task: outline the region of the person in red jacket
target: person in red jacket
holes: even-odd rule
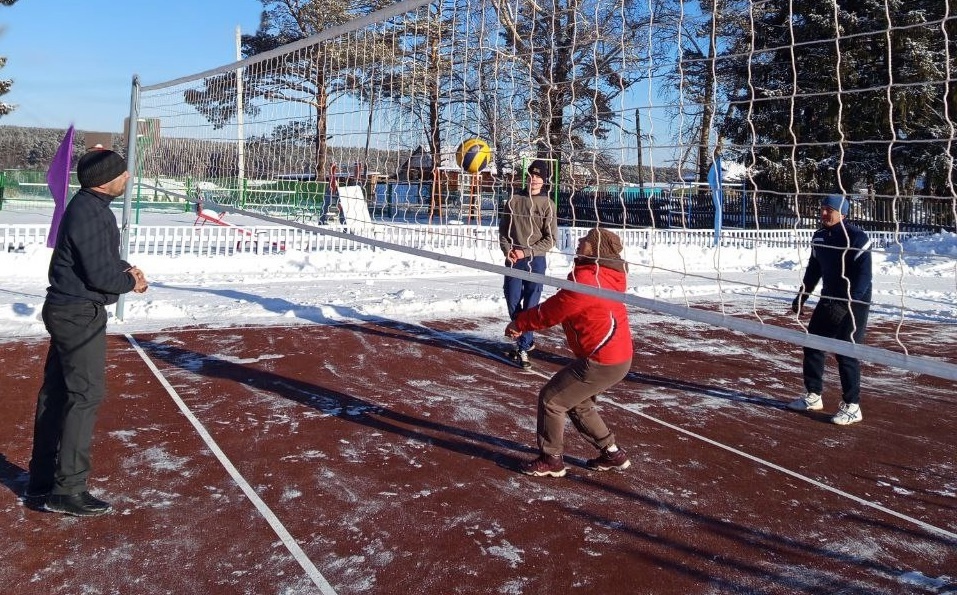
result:
[[[527,475],[561,477],[567,472],[563,461],[563,436],[566,414],[587,441],[599,450],[599,456],[586,462],[588,469],[600,471],[625,469],[631,464],[624,451],[617,447],[614,434],[608,429],[597,410],[597,395],[621,381],[630,369],[634,350],[624,303],[563,289],[538,306],[520,313],[506,328],[505,335],[514,338],[524,332],[544,329],[562,323],[568,345],[577,358],[556,373],[538,393],[537,435],[540,454],[536,459],[522,464],[521,471]],[[599,288],[622,292],[626,289],[627,267],[621,256],[622,246],[620,238],[611,230],[595,228],[579,240],[574,267],[568,278],[572,281]]]

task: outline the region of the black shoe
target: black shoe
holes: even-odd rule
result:
[[[98,516],[107,513],[110,509],[110,504],[94,497],[89,492],[85,491],[78,494],[52,494],[47,498],[45,506],[46,510],[74,516]]]
[[[534,349],[534,344],[527,350],[515,348],[506,352],[506,356],[513,362],[520,367],[527,370],[531,368],[531,364],[528,352]]]
[[[517,363],[520,367],[527,370],[532,367],[529,357],[528,351],[524,350],[519,350],[516,364]]]
[[[34,486],[28,484],[23,493],[23,498],[27,500],[46,500],[52,490],[52,488],[48,486]]]

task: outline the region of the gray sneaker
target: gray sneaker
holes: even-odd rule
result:
[[[823,409],[823,401],[821,395],[813,392],[808,392],[806,395],[791,402],[786,405],[788,409],[799,411],[817,411]]]

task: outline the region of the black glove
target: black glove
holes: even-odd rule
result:
[[[800,314],[803,307],[805,303],[809,298],[809,294],[801,292],[793,299],[791,307],[792,311],[796,314]]]
[[[828,305],[828,321],[831,326],[838,326],[843,322],[849,311],[847,303],[833,300],[829,300]]]

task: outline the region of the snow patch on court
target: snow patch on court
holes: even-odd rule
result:
[[[919,587],[925,589],[937,590],[945,587],[955,579],[945,575],[937,578],[929,577],[918,571],[909,571],[902,573],[899,577],[899,582],[902,584]]]

